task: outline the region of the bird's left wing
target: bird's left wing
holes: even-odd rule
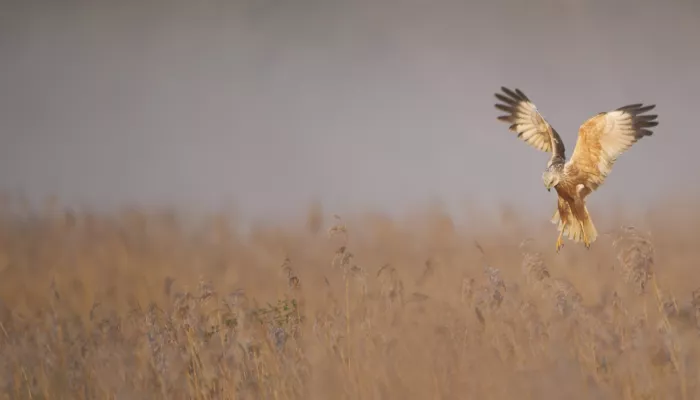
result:
[[[566,164],[566,169],[570,171],[572,176],[576,176],[577,183],[582,183],[591,190],[596,190],[604,181],[610,172],[617,158],[641,138],[653,134],[650,128],[657,126],[656,115],[644,115],[644,113],[653,109],[655,105],[644,106],[640,103],[624,106],[612,111],[600,113],[583,123],[579,130],[579,136],[571,158]]]
[[[562,163],[565,159],[565,147],[559,135],[543,117],[538,111],[533,102],[519,89],[512,90],[502,86],[503,93],[496,93],[495,97],[502,102],[495,104],[496,108],[507,113],[506,115],[499,116],[498,120],[512,124],[508,127],[512,131],[517,133],[519,138],[539,150],[552,153],[551,159],[560,159]]]

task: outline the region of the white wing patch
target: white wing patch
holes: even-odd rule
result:
[[[598,165],[598,169],[603,177],[607,177],[611,170],[613,165],[619,156],[631,147],[638,139],[635,134],[632,115],[623,111],[613,111],[605,114],[604,125],[602,129],[603,133],[600,138],[601,153]]]
[[[550,146],[549,137],[542,134],[542,132],[546,132],[549,128],[533,103],[529,102],[524,102],[520,104],[521,109],[516,110],[514,122],[519,125],[520,130],[519,134],[522,138],[522,139],[538,148],[547,150],[548,152]]]
[[[584,184],[579,184],[576,186],[576,190],[579,195],[582,193],[585,188],[586,188]]]

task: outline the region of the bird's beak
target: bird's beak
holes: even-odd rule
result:
[[[547,188],[548,192],[551,192],[551,188]]]

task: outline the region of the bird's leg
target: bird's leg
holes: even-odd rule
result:
[[[584,225],[582,221],[579,221],[579,225],[580,224],[583,236],[583,240],[584,244],[587,249],[590,249],[590,243],[586,232],[584,228]]]
[[[565,222],[562,227],[561,231],[559,233],[558,238],[556,242],[556,251],[558,254],[560,250],[564,245],[562,239],[563,234],[566,227],[567,223]]]

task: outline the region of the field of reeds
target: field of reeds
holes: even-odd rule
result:
[[[377,212],[339,217],[313,206],[298,222],[258,224],[245,231],[223,214],[192,219],[170,210],[130,209],[106,214],[50,208],[32,211],[7,204],[0,209],[0,392],[5,399],[567,399],[700,399],[699,371],[700,283],[698,276],[700,216],[691,206],[668,204],[638,215],[607,214],[603,206],[589,205],[601,236],[589,251],[567,240],[561,254],[555,254],[556,229],[545,218],[534,226],[517,217],[521,211],[506,209],[496,220],[455,221],[437,208],[392,218]]]

